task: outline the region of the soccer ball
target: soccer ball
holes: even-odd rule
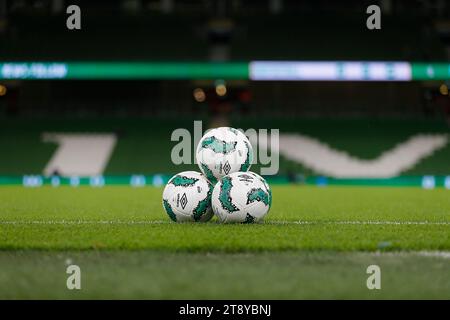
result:
[[[241,132],[236,129],[228,127],[220,127],[209,131],[204,135],[197,146],[196,155],[196,159],[200,169],[210,182],[214,184],[222,177],[231,173],[238,172],[244,172],[248,171],[253,160],[253,149],[247,137]]]
[[[166,212],[173,221],[178,222],[198,221],[203,222],[210,220],[213,215],[211,208],[211,202],[212,186],[208,181],[201,173],[193,171],[186,171],[177,174],[169,180],[163,192],[163,206]]]
[[[268,212],[271,206],[272,200],[271,190],[265,180],[260,176],[252,172],[236,172],[223,177],[215,186],[212,195],[212,207],[214,212],[222,223],[249,223],[261,221]]]

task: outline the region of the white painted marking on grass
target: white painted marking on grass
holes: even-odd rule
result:
[[[445,134],[419,134],[412,136],[407,140],[398,144],[394,148],[384,151],[378,158],[368,160],[355,157],[344,151],[334,149],[325,143],[315,138],[300,134],[280,134],[279,153],[288,159],[302,164],[318,173],[328,176],[342,178],[364,177],[371,178],[387,178],[397,176],[403,172],[413,167],[423,159],[429,157],[436,151],[444,147],[448,142],[449,136]],[[258,142],[260,148],[267,149],[267,142],[263,141]]]
[[[374,220],[362,221],[354,220],[356,221],[327,221],[309,220],[287,221],[282,221],[270,220],[265,222],[266,224],[283,225],[295,224],[300,225],[318,225],[322,224],[329,225],[450,225],[450,221],[378,221]]]
[[[428,257],[434,257],[446,259],[450,259],[450,252],[448,251],[420,251],[416,253],[418,254],[417,255]]]
[[[9,225],[22,225],[26,224],[35,225],[87,225],[91,224],[96,225],[142,225],[173,224],[173,222],[166,220],[90,220],[12,220],[10,221],[0,221],[0,224]],[[309,220],[287,221],[282,221],[270,220],[263,223],[263,224],[274,225],[450,225],[450,221],[369,221],[313,221]]]
[[[379,256],[384,256],[403,257],[407,257],[412,255],[417,256],[428,257],[435,258],[450,259],[450,251],[429,251],[425,250],[417,251],[411,251],[408,250],[404,251],[391,251],[387,252],[377,251],[373,253],[374,255]]]
[[[29,220],[31,221],[25,220],[18,220],[16,221],[0,221],[0,224],[11,225],[90,225],[88,224],[97,225],[143,225],[162,224],[166,224],[171,223],[170,221],[160,220],[144,220],[138,221],[132,220],[128,221],[120,220]]]
[[[301,221],[268,221],[265,223],[272,224],[288,224],[309,225],[323,224],[330,225],[450,225],[450,221],[309,221],[305,221],[299,220]]]
[[[94,176],[102,174],[109,160],[117,140],[115,134],[94,134],[50,133],[44,133],[43,138],[43,142],[53,142],[59,145],[57,149],[48,163],[44,170],[44,175],[51,175],[57,172],[61,175],[70,176]]]

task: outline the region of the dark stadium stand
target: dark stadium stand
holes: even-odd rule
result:
[[[445,59],[445,50],[439,42],[436,34],[425,34],[422,30],[426,27],[427,21],[420,17],[409,17],[395,16],[383,18],[383,29],[371,33],[365,26],[365,15],[357,19],[353,16],[325,14],[312,16],[295,14],[284,14],[256,18],[251,16],[238,18],[236,23],[237,27],[232,40],[232,56],[234,60],[348,60],[394,60],[419,61],[432,59],[437,60]]]
[[[223,79],[145,80],[74,80],[4,81],[7,94],[0,98],[0,151],[8,150],[0,160],[0,174],[40,173],[49,157],[55,149],[55,145],[41,142],[43,132],[115,132],[119,134],[118,145],[104,174],[155,173],[172,173],[179,169],[168,160],[171,146],[167,139],[172,129],[179,127],[191,128],[193,119],[221,118],[238,127],[257,127],[278,128],[283,132],[302,132],[361,158],[372,158],[415,133],[449,132],[443,119],[448,116],[448,85],[444,83],[413,81],[308,82],[251,81],[243,79],[225,81],[227,93],[221,98],[215,91],[216,82]],[[446,52],[434,28],[433,12],[415,8],[397,0],[391,14],[383,15],[383,29],[372,32],[366,28],[365,4],[354,1],[350,11],[332,1],[318,0],[313,2],[285,1],[286,9],[276,14],[270,12],[268,5],[258,1],[238,2],[221,9],[211,2],[200,5],[180,0],[171,13],[163,13],[144,1],[141,10],[123,9],[126,2],[113,1],[110,9],[104,11],[96,0],[83,5],[82,29],[75,32],[65,29],[66,12],[52,13],[47,2],[33,9],[13,5],[6,18],[0,18],[0,61],[151,61],[210,61],[216,48],[223,60],[247,62],[253,60],[333,60],[435,62],[447,61]],[[449,146],[404,174],[448,174]],[[282,158],[281,173],[296,172],[313,173],[309,170]],[[197,88],[206,95],[200,103],[192,97]],[[447,96],[437,90],[442,84]],[[324,2],[329,10],[319,10]]]
[[[64,27],[66,16],[45,16],[44,23],[42,17],[22,15],[14,16],[9,20],[9,31],[5,34],[0,34],[0,59],[7,61],[41,60],[50,61],[85,60],[203,60],[207,58],[206,37],[198,31],[206,21],[195,17],[178,16],[144,15],[135,16],[131,15],[99,16],[90,17],[89,12],[83,18],[83,28],[78,32],[71,32]]]
[[[91,15],[88,10],[83,18],[83,28],[78,32],[72,32],[59,26],[65,25],[65,15],[30,16],[26,14],[14,14],[8,21],[8,31],[0,34],[0,59],[13,61],[28,60],[139,60],[165,61],[208,60],[210,47],[206,26],[211,19],[204,14],[166,15],[154,13],[134,15],[119,13],[115,14]],[[365,14],[358,18],[327,13],[317,16],[284,13],[279,15],[270,15],[262,16],[238,14],[226,19],[232,22],[230,40],[230,59],[238,61],[261,60],[397,60],[415,61],[446,60],[445,51],[436,34],[430,27],[427,20],[419,16],[414,17],[392,16],[383,18],[383,28],[373,33],[365,28]],[[89,50],[80,49],[89,47]]]

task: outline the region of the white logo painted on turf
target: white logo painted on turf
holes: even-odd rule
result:
[[[75,290],[73,289],[80,290],[81,288],[81,270],[79,266],[77,265],[69,265],[66,270],[66,273],[71,275],[67,278],[66,285],[69,290]]]
[[[368,289],[371,290],[375,289],[380,290],[381,288],[381,270],[379,266],[377,265],[371,265],[367,267],[366,272],[367,274],[371,274],[367,279],[366,284]]]

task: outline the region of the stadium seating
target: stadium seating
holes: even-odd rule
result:
[[[163,60],[204,60],[209,58],[209,46],[207,32],[200,30],[210,21],[205,15],[197,14],[179,16],[175,14],[165,15],[150,13],[136,15],[119,14],[114,16],[97,14],[94,19],[88,14],[84,15],[82,30],[78,32],[70,32],[64,26],[66,16],[45,16],[45,23],[37,16],[18,15],[9,21],[9,31],[0,35],[0,60],[150,60],[154,61]],[[412,16],[408,17],[398,16],[383,17],[383,29],[371,32],[365,28],[365,14],[359,20],[345,15],[323,14],[319,19],[300,12],[293,14],[271,15],[263,18],[250,14],[241,14],[232,17],[233,25],[230,44],[231,60],[379,60],[405,60],[409,61],[446,60],[445,51],[434,32],[425,32],[427,22],[418,17]],[[88,46],[91,50],[79,50]]]

